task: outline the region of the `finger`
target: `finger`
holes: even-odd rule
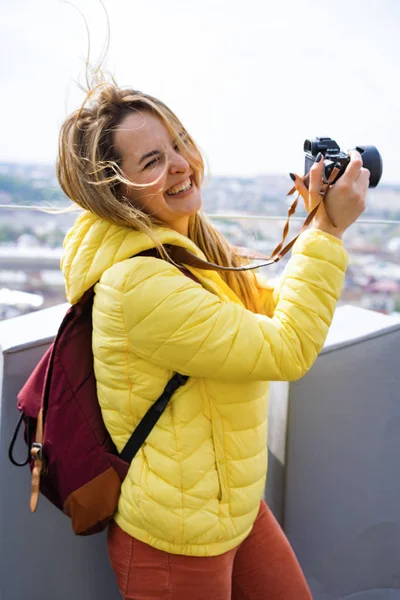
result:
[[[310,210],[321,200],[320,193],[322,183],[322,179],[324,168],[324,162],[322,153],[319,153],[315,161],[313,166],[310,171],[310,177],[309,190],[311,202]]]
[[[302,178],[299,176],[295,174],[291,173],[290,175],[293,180],[294,181],[296,190],[299,192],[303,199],[305,204],[306,210],[308,210],[309,196],[308,188],[306,186]]]
[[[360,174],[363,164],[361,154],[355,150],[351,150],[349,154],[350,157],[350,161],[348,165],[342,178],[342,183],[352,183],[356,181]]]
[[[368,190],[370,181],[370,172],[368,169],[362,168],[360,172],[359,176],[357,180],[357,186],[361,193],[361,194],[365,196]]]
[[[293,179],[295,188],[303,198],[304,202],[308,202],[308,189],[304,182],[303,178],[298,175],[295,174],[297,173],[290,173],[290,177]]]
[[[358,175],[357,181],[367,179],[369,182],[371,174],[370,172],[371,171],[366,168],[362,167],[360,170],[359,177]]]

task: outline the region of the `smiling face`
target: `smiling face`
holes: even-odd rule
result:
[[[187,236],[189,218],[201,208],[201,197],[198,180],[190,163],[190,151],[186,153],[184,135],[181,144],[176,140],[164,122],[150,110],[134,111],[123,119],[114,132],[113,141],[116,150],[121,159],[121,168],[127,178],[135,184],[147,184],[141,189],[125,186],[124,195],[147,214],[155,217],[166,225],[182,234]]]

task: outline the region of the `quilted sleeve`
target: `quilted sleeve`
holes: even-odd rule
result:
[[[234,303],[226,303],[183,275],[172,265],[156,259],[142,257],[135,260],[135,268],[126,271],[122,281],[118,274],[109,272],[110,281],[103,284],[114,286],[121,303],[120,307],[131,350],[137,355],[155,365],[191,376],[240,381],[246,380],[263,381],[281,380],[290,381],[300,378],[310,369],[323,346],[343,284],[348,255],[339,240],[320,231],[310,230],[302,235],[295,245],[292,256],[286,267],[273,317],[253,313]]]

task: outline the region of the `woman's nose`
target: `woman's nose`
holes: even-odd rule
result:
[[[170,171],[172,174],[177,173],[183,173],[189,170],[189,164],[187,160],[178,152],[174,152],[172,156],[170,156]]]

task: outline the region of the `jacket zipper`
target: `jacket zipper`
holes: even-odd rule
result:
[[[221,503],[227,503],[229,498],[228,489],[224,449],[223,444],[223,428],[221,420],[217,410],[213,404],[212,400],[209,398],[204,381],[203,383],[203,390],[210,414],[213,441],[215,456],[216,467],[219,484],[220,493],[218,498]]]

